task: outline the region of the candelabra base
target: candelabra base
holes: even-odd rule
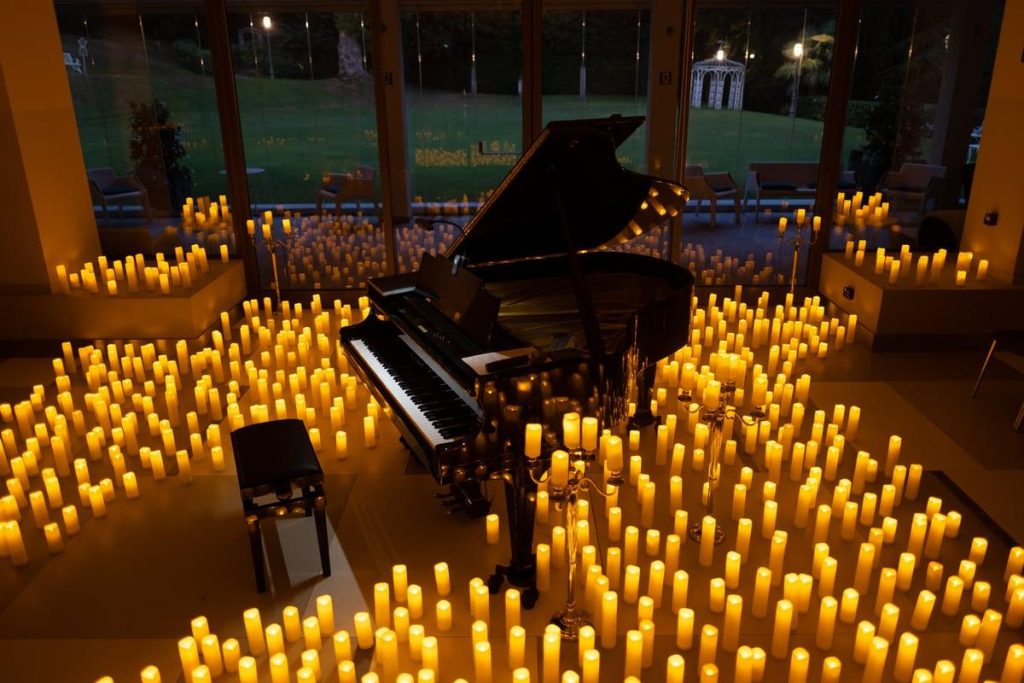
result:
[[[689,537],[696,542],[700,542],[702,538],[703,530],[701,521],[690,525],[688,532]],[[716,523],[714,537],[714,544],[717,545],[721,544],[725,538],[725,532],[723,526]]]
[[[643,409],[638,408],[635,414],[628,419],[627,428],[631,430],[636,429],[642,429],[654,425],[661,424],[661,418],[653,414],[649,408]]]
[[[558,626],[561,632],[561,640],[573,642],[578,640],[580,629],[585,626],[592,625],[591,620],[583,613],[574,609],[567,608],[552,618],[550,623]]]

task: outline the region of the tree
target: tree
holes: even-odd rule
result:
[[[781,52],[788,58],[775,71],[775,77],[788,83],[789,96],[795,102],[794,88],[798,88],[802,85],[806,89],[814,89],[828,85],[831,67],[834,38],[828,32],[820,31],[808,37],[802,46],[804,54],[799,59],[794,56],[794,48],[798,41],[793,41],[787,44]],[[795,115],[795,105],[791,111],[791,115]]]

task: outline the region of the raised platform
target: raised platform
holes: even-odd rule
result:
[[[0,340],[60,340],[196,338],[217,322],[220,312],[233,307],[247,295],[243,262],[235,260],[227,263],[211,260],[209,273],[192,289],[174,289],[170,295],[162,295],[158,292],[120,293],[116,296],[98,295],[76,292],[67,295],[46,293],[0,293],[0,307],[4,312],[4,323],[0,328]]]
[[[820,292],[846,313],[858,315],[857,338],[863,335],[873,349],[891,348],[896,345],[917,344],[924,346],[946,346],[980,337],[988,337],[997,330],[1024,330],[1024,288],[990,278],[983,281],[976,280],[973,269],[965,285],[955,286],[955,255],[948,262],[938,282],[916,285],[913,274],[893,285],[888,281],[888,273],[876,275],[873,270],[873,254],[858,268],[841,253],[828,253],[823,258],[820,283]]]

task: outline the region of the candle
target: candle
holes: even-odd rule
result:
[[[760,618],[767,616],[767,612],[769,595],[772,579],[772,571],[766,567],[759,567],[755,575],[754,594],[751,612],[753,616]]]
[[[826,596],[821,599],[818,622],[816,633],[816,646],[820,649],[825,650],[829,650],[832,646],[838,609],[838,602],[832,596]]]
[[[716,521],[713,516],[707,515],[703,518],[702,525],[702,531],[699,552],[699,561],[700,565],[706,567],[711,566],[714,550],[714,541],[716,530]]]
[[[626,648],[625,671],[625,676],[640,676],[642,667],[643,645],[643,638],[640,630],[628,630],[626,637]]]
[[[296,606],[286,606],[282,611],[282,619],[285,639],[289,642],[294,642],[298,641],[302,634],[301,614]]]
[[[256,656],[263,654],[266,650],[266,643],[264,639],[264,633],[261,621],[261,616],[258,608],[248,608],[243,613],[243,620],[245,627],[247,638],[248,646],[250,653]]]
[[[578,413],[572,412],[564,414],[562,423],[563,429],[563,443],[566,449],[573,450],[580,448],[580,417]]]
[[[677,613],[677,630],[676,645],[678,649],[685,650],[689,650],[692,646],[693,639],[694,621],[695,616],[693,610],[688,608],[681,608]]]
[[[525,658],[525,646],[526,632],[523,627],[516,625],[509,630],[508,645],[508,664],[509,668],[517,669],[523,666]]]
[[[923,631],[927,628],[936,599],[934,593],[926,589],[920,592],[913,611],[910,624],[913,629],[919,631]]]
[[[730,652],[735,652],[739,645],[739,638],[741,630],[741,620],[742,616],[743,600],[740,595],[732,594],[726,598],[725,617],[722,639],[722,646],[725,651]]]
[[[955,281],[955,286],[959,287],[963,287],[966,283],[967,271],[958,269],[956,272]]]
[[[569,462],[569,454],[562,450],[555,450],[552,455],[551,462],[550,479],[551,485],[555,488],[563,488],[568,484]]]
[[[486,516],[486,542],[492,545],[497,544],[499,540],[499,515],[492,513]]]
[[[981,670],[984,663],[984,655],[979,649],[969,649],[965,651],[962,661],[959,676],[957,680],[958,683],[976,683],[980,680]]]
[[[367,612],[358,612],[353,615],[354,630],[356,634],[357,644],[360,649],[368,649],[373,646],[374,640],[374,634],[371,622],[370,614]]]
[[[905,632],[900,636],[893,673],[894,679],[901,683],[905,683],[911,681],[918,649],[919,639],[911,633]]]
[[[986,280],[989,267],[989,261],[986,259],[979,259],[977,267],[977,278],[980,282]]]
[[[55,523],[51,522],[44,525],[43,529],[48,549],[51,554],[55,554],[60,553],[63,549],[63,540],[59,526]]]
[[[365,446],[368,448],[373,448],[376,444],[376,434],[375,421],[372,416],[366,416],[363,418],[364,436]]]
[[[882,676],[885,665],[889,647],[889,641],[881,637],[875,636],[871,640],[867,654],[863,679],[864,683],[882,683]]]
[[[891,264],[890,269],[888,281],[891,284],[897,284],[899,279],[900,267],[901,263],[897,260],[893,260]]]
[[[771,648],[770,652],[772,656],[778,659],[785,658],[789,651],[789,641],[793,618],[793,604],[788,600],[783,599],[776,603],[775,617],[774,621]]]

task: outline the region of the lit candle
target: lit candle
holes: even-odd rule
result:
[[[936,598],[933,592],[926,589],[920,592],[913,611],[910,624],[912,628],[918,631],[924,631],[928,626]]]
[[[821,599],[815,643],[818,648],[824,650],[829,650],[832,646],[838,609],[838,602],[832,596],[826,596]]]
[[[365,444],[367,448],[373,448],[376,444],[376,434],[375,421],[372,416],[366,416],[363,418],[364,436]]]
[[[563,415],[563,419],[562,423],[563,429],[563,443],[567,450],[574,450],[580,447],[580,417],[578,413],[570,412]]]
[[[957,270],[955,278],[955,286],[962,287],[966,285],[967,270]]]
[[[767,616],[767,611],[770,591],[772,580],[772,571],[766,567],[759,567],[755,575],[754,594],[751,612],[753,616],[760,618]]]
[[[451,603],[447,600],[440,600],[436,603],[435,610],[437,627],[440,632],[449,632],[452,626],[453,616]]]
[[[390,585],[385,582],[379,582],[374,585],[374,620],[378,628],[389,626],[391,613],[390,600]]]
[[[716,521],[714,517],[710,515],[706,515],[703,519],[699,553],[699,561],[700,565],[706,567],[711,566],[714,550],[714,541],[716,530]]]
[[[770,651],[772,656],[778,659],[784,658],[788,655],[789,649],[789,639],[792,626],[793,614],[793,604],[788,600],[783,599],[776,602],[776,608],[773,629],[772,642]]]
[[[550,476],[551,485],[556,488],[563,488],[568,484],[569,464],[569,454],[565,451],[561,450],[557,450],[552,453]]]
[[[977,267],[977,278],[980,282],[986,280],[989,267],[989,261],[986,259],[979,259]]]
[[[626,637],[626,648],[625,675],[639,677],[642,669],[643,647],[643,636],[639,630],[628,630]]]
[[[524,628],[517,624],[509,629],[508,646],[508,664],[509,668],[516,669],[523,666],[525,658],[525,646],[526,632]]]
[[[250,608],[243,611],[243,620],[246,632],[249,651],[254,655],[258,656],[262,654],[266,651],[266,643],[264,639],[264,633],[261,621],[261,616],[258,608]]]
[[[358,612],[353,615],[354,630],[356,634],[357,644],[360,649],[368,649],[373,646],[374,640],[374,634],[369,612]]]
[[[492,513],[486,516],[486,542],[492,545],[497,544],[499,540],[499,533],[500,529],[499,524],[499,515]]]
[[[863,679],[864,683],[882,683],[882,676],[885,665],[889,647],[889,641],[881,637],[875,636],[871,640],[867,654]]]

